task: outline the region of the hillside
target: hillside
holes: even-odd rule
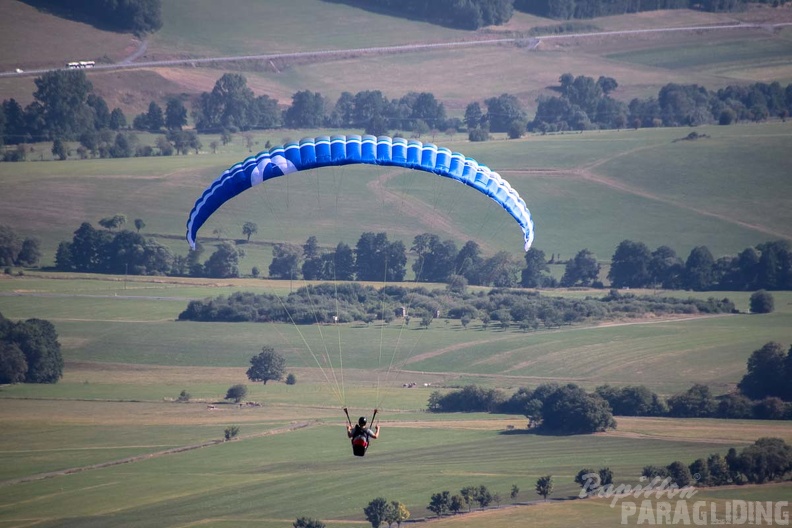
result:
[[[763,28],[655,32],[661,28],[716,27],[746,20],[752,23],[783,23],[792,19],[792,8],[754,8],[747,13],[713,14],[679,10],[593,19],[590,24],[601,31],[648,30],[652,32],[571,38],[563,35],[544,40],[534,49],[508,44],[457,49],[366,55],[347,53],[335,58],[249,61],[227,67],[244,72],[255,94],[266,94],[288,104],[293,93],[306,86],[335,100],[342,91],[378,90],[395,99],[410,91],[432,91],[454,114],[461,115],[467,103],[506,93],[516,94],[529,109],[534,108],[536,98],[556,84],[561,73],[613,77],[621,84],[614,96],[625,101],[656,94],[660,86],[670,82],[702,84],[712,89],[748,81],[792,81],[792,69],[784,59],[792,50],[791,30],[781,27],[769,31]],[[246,0],[235,3],[236,10],[219,9],[212,2],[166,2],[163,7],[164,29],[148,38],[146,52],[139,62],[376,47],[522,37],[533,28],[555,26],[558,22],[517,13],[506,26],[467,32],[381,15],[322,0],[296,0],[285,10],[279,5]],[[0,32],[6,40],[0,54],[0,69],[58,67],[67,60],[84,59],[119,61],[140,45],[131,36],[102,32],[86,25],[57,19],[21,3],[4,0],[12,17],[3,17],[10,30]],[[129,114],[142,111],[152,99],[162,101],[169,94],[195,95],[210,89],[224,70],[208,67],[189,66],[90,72],[97,92]],[[32,77],[4,77],[0,79],[0,97],[29,102],[33,90]],[[25,35],[44,35],[27,44]],[[323,17],[305,17],[303,13],[322,13]]]

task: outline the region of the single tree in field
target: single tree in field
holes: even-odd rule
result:
[[[366,518],[371,524],[373,528],[379,528],[386,520],[390,507],[389,503],[384,498],[380,497],[371,501],[364,509],[364,513]]]
[[[774,308],[774,299],[771,293],[764,290],[759,290],[752,294],[750,298],[750,312],[760,314],[773,312]]]
[[[134,220],[134,224],[137,232],[139,233],[140,231],[146,227],[145,223],[142,219],[138,218]]]
[[[235,403],[239,403],[244,399],[247,394],[247,387],[243,384],[235,384],[228,389],[225,398],[226,399],[234,400]]]
[[[242,230],[243,234],[247,237],[247,241],[249,242],[251,235],[256,234],[258,230],[257,224],[248,221],[243,224]]]
[[[553,481],[551,475],[548,475],[541,477],[537,480],[535,489],[537,493],[542,496],[544,500],[547,500],[547,497],[552,493],[553,489]]]
[[[247,371],[247,377],[252,381],[261,381],[264,385],[270,380],[280,381],[284,376],[285,359],[270,346],[264,346],[261,353],[250,359],[251,366]]]
[[[403,522],[410,518],[410,512],[404,504],[398,501],[391,501],[384,520],[388,527],[395,523],[399,528]]]
[[[110,230],[118,229],[126,223],[127,219],[125,215],[121,214],[117,214],[113,216],[101,219],[98,223],[104,228]]]
[[[517,497],[520,491],[519,487],[515,484],[513,484],[511,490],[510,494],[510,498],[513,500]]]
[[[224,441],[228,441],[234,438],[238,435],[240,430],[239,426],[233,425],[227,427],[224,431]]]

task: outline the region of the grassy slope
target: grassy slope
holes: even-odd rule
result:
[[[649,383],[658,391],[673,392],[703,379],[721,388],[739,379],[749,352],[771,339],[789,343],[790,300],[781,293],[774,315],[529,334],[433,325],[429,332],[407,331],[399,337],[415,371],[376,388],[370,371],[377,328],[345,329],[349,403],[363,409],[380,398],[400,425],[389,423],[375,456],[351,464],[336,426],[256,438],[165,458],[3,488],[0,521],[11,527],[42,520],[41,526],[181,526],[194,521],[206,526],[284,526],[300,515],[362,521],[361,508],[375,495],[401,500],[419,517],[432,492],[483,483],[505,495],[515,482],[523,489],[519,500],[533,499],[532,484],[540,474],[556,474],[558,495],[574,493],[571,477],[584,465],[612,467],[621,480],[633,478],[644,464],[693,459],[769,433],[761,423],[627,421],[616,434],[594,437],[551,438],[497,435],[507,423],[497,417],[481,417],[492,426],[432,424],[437,418],[417,414],[431,389],[400,390],[401,381],[478,382],[511,387],[544,379],[572,378],[590,387],[603,382]],[[116,298],[0,298],[0,312],[11,318],[39,317],[55,319],[67,359],[67,376],[59,385],[2,387],[1,422],[14,424],[0,432],[2,479],[115,459],[220,437],[226,424],[241,423],[243,435],[253,435],[302,417],[338,422],[327,414],[331,399],[291,329],[258,325],[199,325],[172,322],[188,298],[236,290],[239,282],[204,288],[176,281],[156,285],[117,281],[2,281],[2,288],[120,296]],[[712,142],[670,143],[687,130],[647,131],[559,136],[475,145],[437,139],[498,169],[525,195],[539,223],[539,248],[567,257],[586,245],[605,258],[624,237],[673,246],[683,256],[692,246],[705,243],[718,255],[766,240],[767,230],[789,235],[785,155],[790,135],[783,124],[708,130]],[[657,64],[646,49],[659,45],[656,39],[630,39],[631,55],[615,41],[577,43],[532,54],[510,48],[486,48],[463,54],[442,52],[286,67],[280,75],[248,73],[253,90],[287,101],[291,93],[307,86],[329,95],[378,87],[393,98],[410,89],[432,90],[457,112],[468,102],[507,91],[520,94],[528,104],[563,72],[617,77],[620,98],[653,95],[664,82],[698,82],[714,88],[741,79],[790,80],[784,31],[776,36],[673,36],[687,50],[707,44],[714,68],[699,68],[702,54],[680,54],[685,59]],[[185,212],[201,188],[245,152],[240,139],[218,155],[167,159],[0,165],[1,195],[0,221],[42,238],[50,260],[58,241],[68,238],[80,221],[121,213],[146,219],[147,231],[181,237]],[[477,237],[497,249],[515,246],[493,204],[447,194],[427,180],[394,177],[386,183],[404,201],[428,196],[432,220],[402,218],[397,228],[390,220],[408,209],[398,201],[384,205],[355,173],[343,175],[349,201],[336,216],[333,192],[319,194],[316,179],[244,198],[204,228],[207,237],[216,226],[237,237],[243,220],[258,220],[261,239],[283,239],[284,230],[298,243],[317,231],[324,245],[358,237],[361,225],[380,226],[408,240],[448,214],[467,237]],[[186,9],[176,1],[166,6],[166,29],[152,41],[152,54],[213,54],[426,41],[422,26],[315,0],[303,0],[293,11],[269,13],[269,5],[247,2],[248,17]],[[243,382],[246,359],[264,342],[290,342],[289,362],[298,374],[297,392],[283,385],[253,386],[251,397],[267,404],[249,413],[158,403],[186,389],[205,401],[221,398],[229,384]],[[221,71],[199,69],[93,74],[90,78],[110,102],[137,111],[163,94],[209,90]],[[504,511],[437,523],[519,525],[580,524],[612,526],[618,517],[610,508],[588,502]],[[595,21],[604,28],[687,24],[691,14],[665,13]],[[351,39],[332,24],[302,16],[312,8],[332,9],[371,31]],[[33,79],[0,80],[0,96],[29,101]],[[788,487],[733,491],[735,498],[765,500],[788,497]],[[251,244],[245,268],[267,260],[268,247]],[[58,64],[82,48],[44,42],[65,56],[48,55]],[[547,22],[520,15],[509,26],[519,30]],[[431,27],[431,39],[457,40],[458,32]],[[295,228],[287,213],[310,220],[313,228]],[[773,434],[791,440],[788,424],[774,424]],[[103,47],[112,58],[128,36]],[[671,355],[686,369],[664,367]],[[123,299],[126,294],[177,299]],[[56,36],[66,22],[49,19]],[[301,210],[292,197],[311,195]],[[339,218],[345,229],[326,224],[329,216]],[[457,345],[435,357],[419,354]],[[736,226],[735,221],[761,225],[762,230]],[[360,462],[373,477],[359,480]],[[259,140],[283,141],[284,131]],[[261,20],[280,21],[263,32]],[[535,168],[554,168],[555,173],[537,175]],[[726,59],[736,45],[741,60]],[[487,218],[484,226],[471,224],[469,218]],[[144,400],[140,403],[101,402],[120,399]],[[185,243],[164,239],[182,252]],[[80,39],[94,29],[79,27]],[[340,520],[333,527],[358,525]],[[750,184],[761,173],[762,186]],[[389,330],[389,352],[396,334]]]
[[[716,256],[734,253],[767,240],[792,237],[786,157],[792,135],[786,123],[701,128],[712,137],[693,142],[676,142],[687,130],[663,129],[529,137],[522,140],[473,144],[446,137],[436,137],[436,142],[469,155],[501,172],[524,197],[536,221],[536,247],[567,259],[586,246],[605,261],[623,239],[641,240],[653,248],[665,243],[684,258],[694,246],[706,244]],[[488,254],[505,249],[519,256],[520,232],[497,206],[474,191],[423,173],[373,167],[349,167],[321,170],[274,180],[243,194],[219,210],[201,230],[201,241],[210,245],[214,229],[221,229],[225,238],[241,238],[241,224],[250,219],[260,226],[243,263],[243,273],[255,265],[266,271],[271,249],[261,241],[287,241],[301,243],[313,234],[328,248],[341,240],[353,246],[362,231],[384,231],[410,246],[415,235],[432,231],[461,245],[467,240],[476,240]],[[119,213],[146,221],[145,233],[171,236],[163,241],[179,254],[187,251],[182,239],[186,214],[203,188],[227,167],[248,154],[240,137],[217,154],[155,158],[0,164],[0,195],[4,196],[0,221],[26,235],[35,234],[44,242],[44,263],[51,263],[58,243],[69,238],[79,224]],[[256,148],[288,138],[289,133],[258,135]]]

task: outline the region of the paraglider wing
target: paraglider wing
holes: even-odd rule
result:
[[[400,138],[349,135],[341,136],[306,138],[299,142],[276,147],[246,159],[228,169],[207,188],[196,202],[188,218],[186,239],[194,250],[198,230],[222,204],[248,189],[269,179],[308,169],[351,164],[364,164],[396,166],[429,172],[461,182],[488,196],[504,208],[519,223],[524,235],[524,249],[528,251],[533,241],[533,221],[524,201],[507,181],[484,165],[480,165],[473,159],[432,144],[424,144],[419,141]]]

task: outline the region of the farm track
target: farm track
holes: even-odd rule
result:
[[[669,33],[691,33],[712,31],[751,30],[766,32],[792,26],[792,22],[762,23],[739,23],[727,24],[606,31],[557,35],[478,39],[474,40],[359,48],[332,50],[319,50],[299,52],[270,54],[191,58],[145,61],[135,62],[135,57],[139,52],[142,56],[147,48],[145,40],[136,53],[117,63],[111,64],[98,64],[91,69],[106,71],[126,69],[201,65],[245,61],[262,61],[268,63],[275,61],[314,61],[322,59],[347,59],[353,57],[372,55],[388,55],[470,47],[501,45],[528,45],[530,49],[536,49],[543,42],[560,42],[578,39],[625,37]],[[11,77],[37,75],[60,68],[27,70],[22,72],[9,71],[0,73],[0,77]]]

